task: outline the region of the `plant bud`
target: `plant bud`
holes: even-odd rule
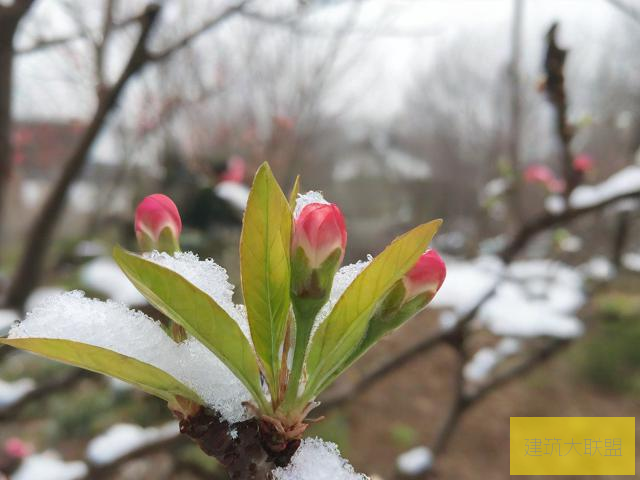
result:
[[[409,272],[402,279],[405,289],[405,301],[414,298],[423,293],[427,293],[432,297],[441,288],[446,276],[446,267],[444,262],[438,253],[434,249],[429,249],[423,254]]]
[[[144,198],[139,204],[136,209],[135,216],[135,230],[139,245],[142,251],[146,251],[157,250],[172,253],[180,249],[179,244],[179,238],[182,228],[182,222],[177,208],[173,201],[168,197],[162,194],[154,194]]]
[[[339,251],[338,264],[343,260],[347,237],[343,215],[335,204],[312,203],[304,207],[295,221],[292,248],[294,255],[300,247],[307,258],[309,268],[314,269],[319,268],[334,252]]]
[[[587,154],[583,153],[576,156],[573,160],[573,167],[576,171],[584,173],[592,170],[594,165],[594,161],[592,157]]]

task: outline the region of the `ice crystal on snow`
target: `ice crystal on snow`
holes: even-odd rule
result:
[[[105,348],[150,364],[168,373],[197,392],[207,404],[220,412],[224,419],[232,423],[242,420],[247,416],[241,403],[251,397],[241,383],[215,355],[191,336],[184,342],[177,344],[163,331],[159,323],[140,312],[128,309],[120,303],[86,298],[82,292],[74,291],[52,297],[29,313],[25,320],[11,329],[9,338],[47,338],[71,340]]]
[[[284,468],[276,468],[273,473],[274,480],[367,480],[366,476],[355,472],[352,466],[342,457],[336,445],[317,438],[308,438],[303,440],[299,448],[292,458],[290,464]]]

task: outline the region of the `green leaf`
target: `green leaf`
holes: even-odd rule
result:
[[[441,220],[435,220],[415,228],[396,239],[362,271],[342,295],[329,315],[321,325],[312,339],[307,359],[308,381],[303,400],[312,399],[334,379],[347,366],[346,361],[357,349],[367,329],[370,320],[380,302],[397,281],[411,268],[426,249],[442,222]]]
[[[294,210],[299,192],[300,186],[300,175],[297,175],[293,186],[289,196],[289,204],[292,211]]]
[[[38,338],[27,338],[11,339],[1,338],[0,343],[31,352],[55,360],[98,373],[111,376],[136,386],[148,393],[172,403],[177,395],[189,399],[201,404],[203,403],[197,394],[164,371],[153,366],[128,356],[103,348],[75,341],[58,339]]]
[[[266,162],[257,171],[250,193],[244,217],[240,249],[242,287],[254,346],[261,361],[273,396],[277,398],[279,375],[281,365],[280,352],[284,338],[290,303],[289,293],[290,285],[290,250],[292,217],[288,202]]]
[[[259,371],[254,352],[244,334],[238,325],[209,295],[198,288],[177,273],[142,257],[116,246],[113,252],[114,258],[126,275],[151,304],[175,322],[182,326],[193,336],[210,350],[240,379],[260,405],[264,407],[265,401],[260,385]]]

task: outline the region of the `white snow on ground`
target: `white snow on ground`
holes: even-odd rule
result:
[[[138,291],[121,270],[115,261],[109,257],[98,257],[85,264],[80,268],[79,275],[81,284],[86,288],[100,293],[104,295],[108,298],[132,306],[141,306],[147,303],[145,299]]]
[[[587,262],[579,267],[585,278],[600,281],[607,281],[612,279],[616,273],[616,268],[608,259],[602,256],[598,256],[592,258]]]
[[[19,321],[20,317],[17,311],[12,309],[0,309],[0,336],[4,336],[12,326],[14,322]]]
[[[246,418],[245,410],[241,403],[251,398],[241,383],[215,355],[192,337],[178,345],[163,331],[159,323],[140,312],[127,309],[123,304],[111,301],[107,302],[86,298],[82,292],[76,291],[62,294],[50,298],[27,315],[25,320],[11,329],[9,338],[44,338],[65,339],[89,344],[108,349],[132,357],[160,368],[194,390],[210,406],[220,412],[224,419],[232,423]]]
[[[294,211],[294,217],[297,218],[301,212],[304,207],[308,205],[313,203],[317,203],[328,204],[329,202],[325,200],[321,192],[315,191],[310,191],[304,194],[299,194],[296,203]]]
[[[405,452],[398,456],[396,460],[396,465],[399,472],[404,475],[411,476],[415,476],[420,475],[430,470],[433,464],[433,454],[430,449],[424,446],[419,446]]]
[[[5,408],[13,404],[22,398],[26,394],[33,390],[36,385],[33,379],[24,378],[13,382],[6,382],[0,379],[0,408]]]
[[[16,472],[12,475],[11,480],[76,480],[84,477],[88,471],[88,467],[83,462],[79,461],[66,462],[62,460],[58,454],[52,451],[48,451],[43,453],[26,457]]]
[[[225,269],[217,264],[212,259],[200,260],[197,254],[190,252],[177,252],[173,255],[155,252],[143,254],[146,258],[179,274],[191,283],[206,293],[239,324],[246,336],[250,340],[249,326],[245,307],[241,305],[236,305],[233,301],[234,286],[228,280],[228,275]]]
[[[121,457],[126,455],[132,451],[150,444],[170,439],[176,437],[180,434],[179,428],[177,422],[171,422],[159,427],[154,427],[144,428],[140,426],[131,424],[117,424],[110,427],[105,433],[92,439],[89,443],[86,450],[86,456],[89,461],[96,465],[104,465],[112,462]]]
[[[472,261],[447,260],[447,279],[431,304],[436,307],[448,308],[460,314],[475,306],[479,300],[499,282],[495,293],[480,309],[475,326],[486,327],[496,335],[520,337],[551,336],[563,338],[574,337],[581,334],[583,329],[581,322],[574,315],[575,311],[581,307],[585,300],[580,275],[569,267],[557,262],[542,260],[534,260],[515,262],[502,274],[499,260],[488,257],[481,257]]]
[[[612,175],[607,179],[596,185],[582,185],[575,189],[571,194],[569,201],[572,208],[585,208],[608,200],[615,197],[640,190],[640,166],[633,165],[625,168]]]
[[[235,208],[241,211],[245,211],[249,195],[249,188],[244,184],[232,181],[224,181],[217,184],[214,188],[216,195],[226,201]]]
[[[352,466],[342,457],[336,445],[317,438],[305,438],[292,458],[290,463],[287,467],[274,469],[272,473],[275,480],[367,480],[366,476],[355,472]]]
[[[516,354],[520,349],[520,341],[513,338],[504,338],[494,347],[488,347],[482,348],[476,352],[468,363],[464,366],[464,376],[468,381],[477,382],[481,382],[486,380],[497,365],[503,360]]]
[[[630,252],[623,255],[622,259],[622,263],[624,267],[631,271],[640,272],[640,253]]]

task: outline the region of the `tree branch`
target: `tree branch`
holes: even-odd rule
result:
[[[243,1],[226,9],[219,15],[203,23],[200,27],[188,34],[178,41],[162,50],[155,52],[148,51],[147,54],[149,61],[156,62],[164,60],[175,52],[187,46],[197,37],[214,27],[219,25],[228,19],[236,13],[244,9],[249,0],[243,0]]]
[[[74,369],[64,376],[47,381],[24,395],[17,401],[1,409],[0,410],[0,420],[4,421],[14,419],[19,412],[28,405],[34,402],[41,400],[45,398],[53,393],[71,388],[82,380],[93,375],[91,372],[79,369]]]

